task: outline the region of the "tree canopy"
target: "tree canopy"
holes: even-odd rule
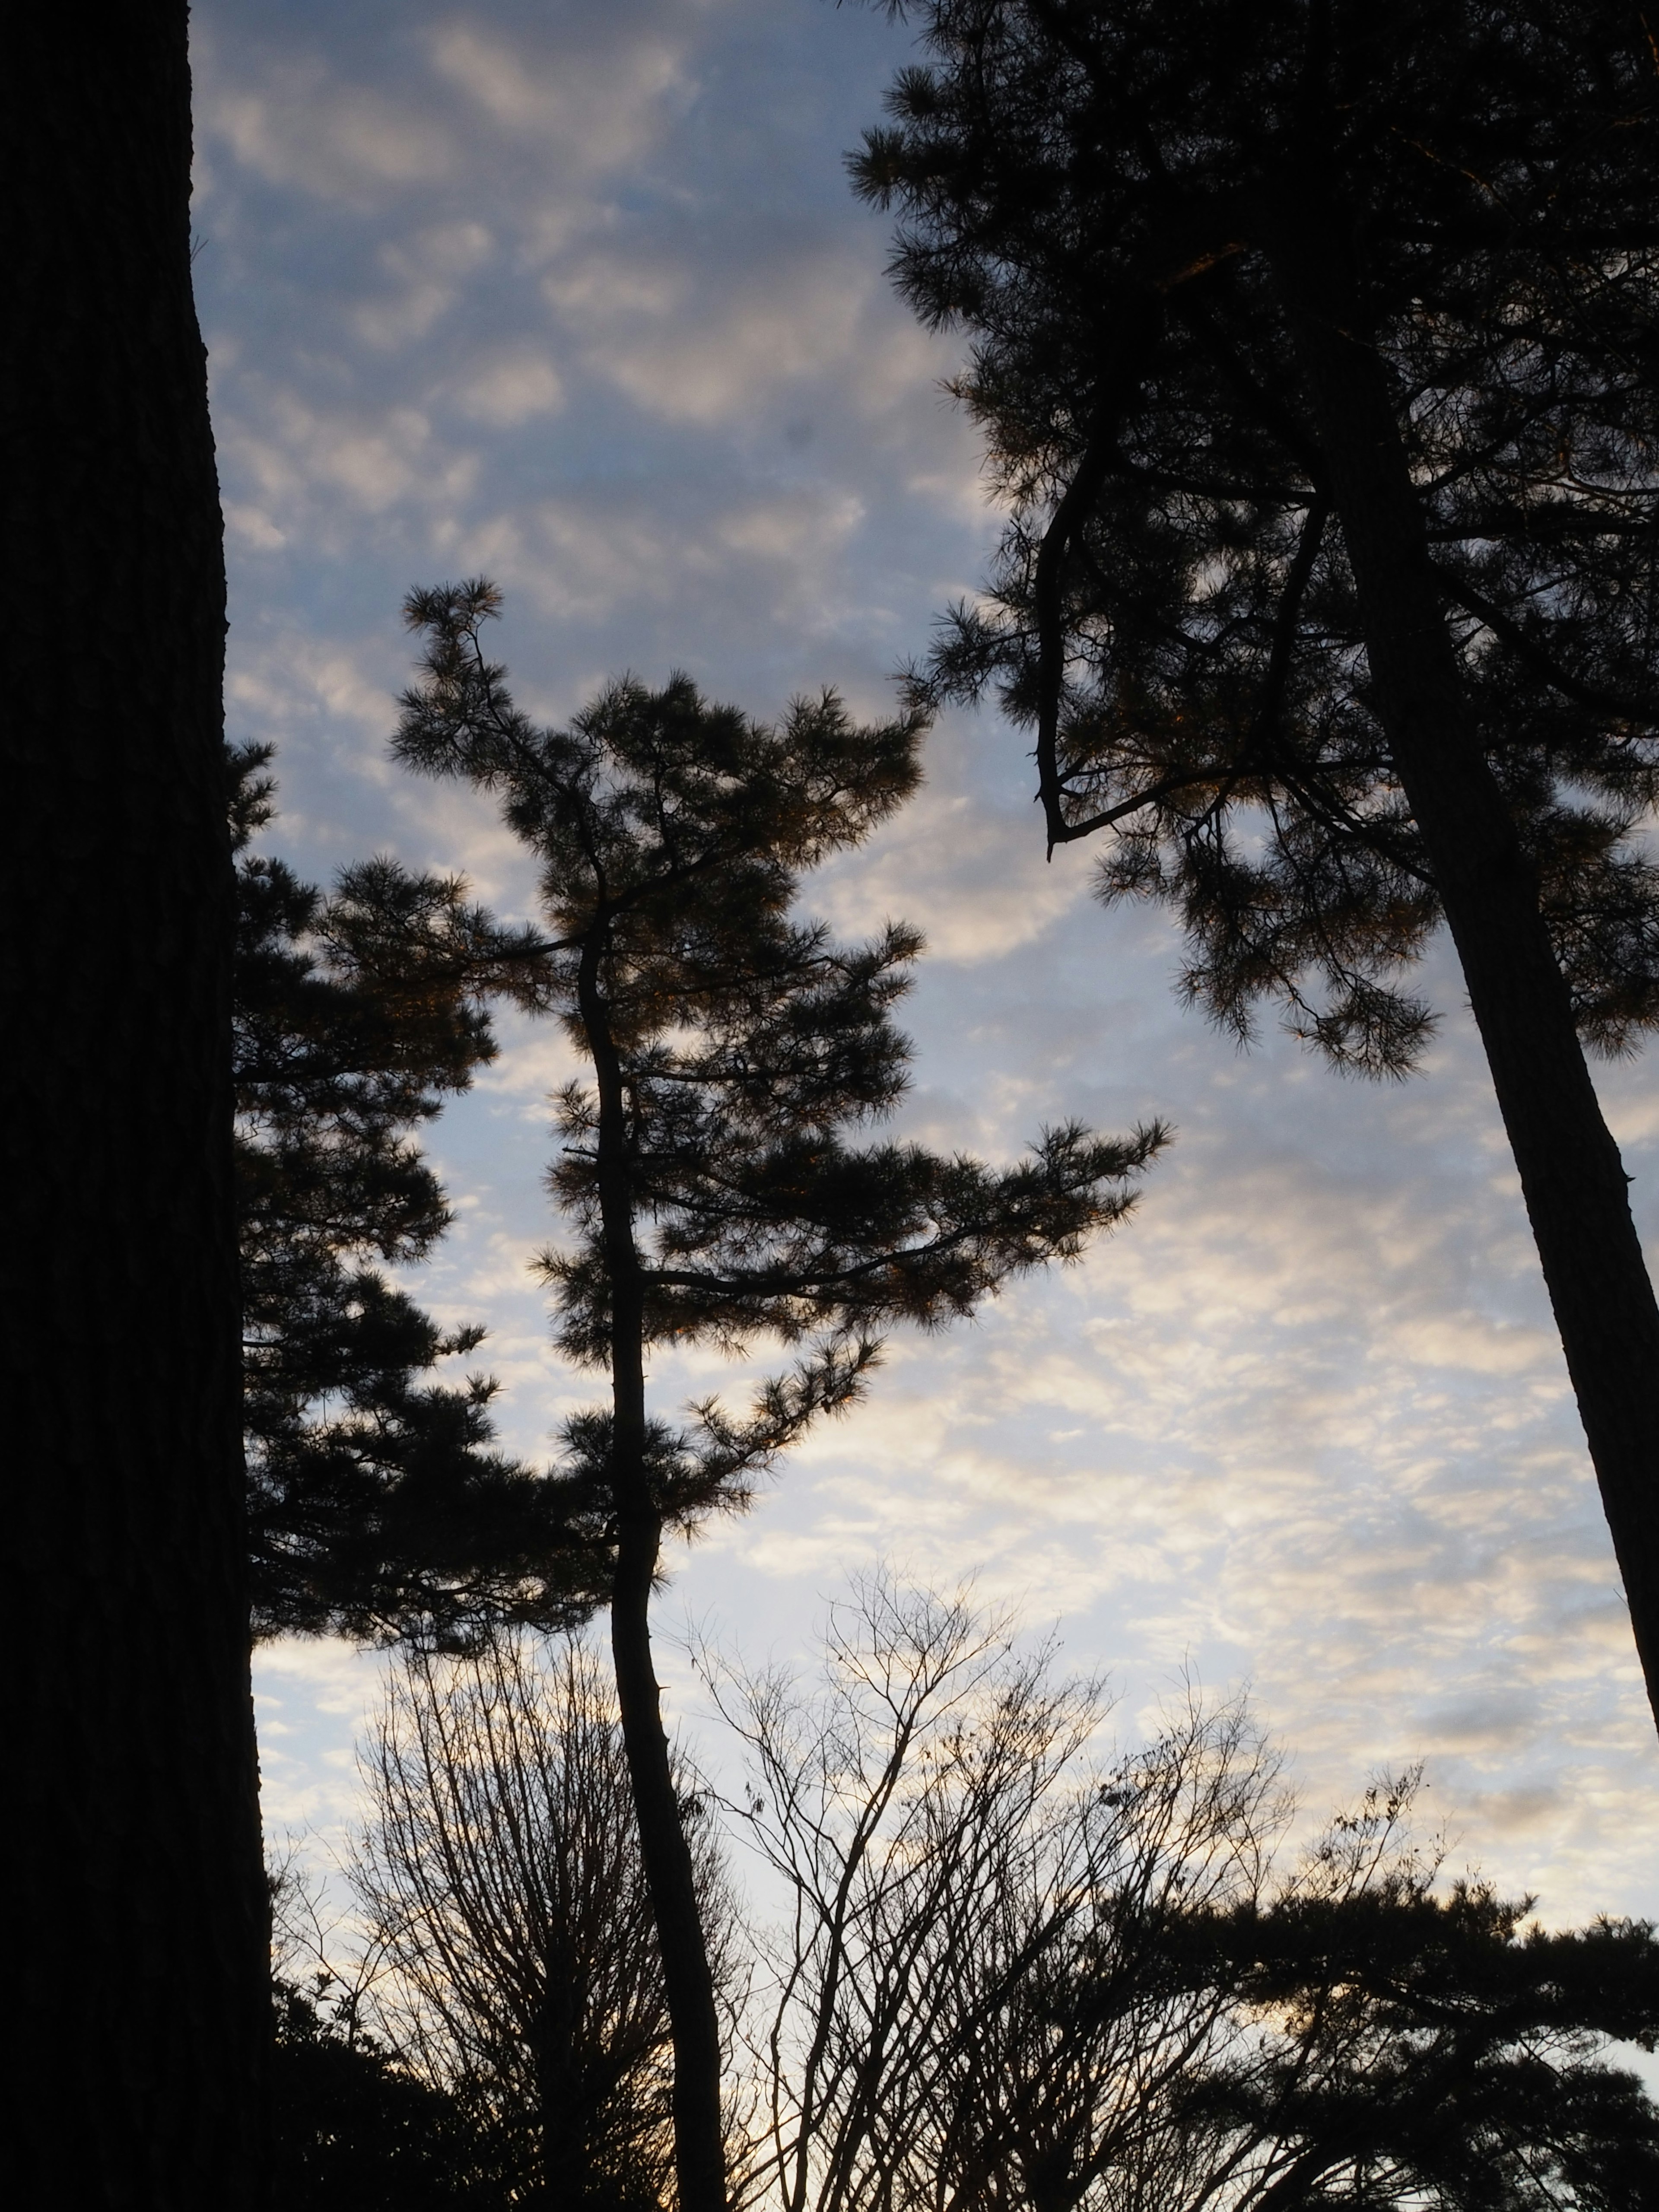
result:
[[[1638,2212],[1659,2185],[1659,2111],[1609,2045],[1652,2049],[1659,2029],[1659,1944],[1649,1923],[1601,1917],[1579,1929],[1547,1929],[1533,1917],[1534,1898],[1506,1899],[1477,1875],[1442,1882],[1443,1852],[1413,1832],[1419,1771],[1373,1784],[1356,1807],[1337,1817],[1290,1873],[1252,1895],[1174,1913],[1152,1944],[1172,1986],[1213,1990],[1228,2012],[1228,2035],[1206,2052],[1170,2104],[1181,2164],[1215,2182],[1206,2193],[1241,2212],[1291,2205],[1425,2206],[1455,2212],[1530,2212],[1546,2207]],[[1085,1968],[1062,2009],[1071,2028],[1116,2005],[1111,1979]]]
[[[756,1477],[815,1420],[857,1396],[894,1322],[941,1326],[1027,1268],[1073,1257],[1129,1208],[1127,1186],[1163,1141],[1156,1127],[1106,1141],[1071,1123],[1045,1133],[1026,1161],[1005,1170],[896,1140],[853,1141],[902,1095],[908,1047],[890,1019],[920,939],[901,923],[850,947],[793,911],[801,872],[865,836],[916,787],[922,717],[856,726],[833,695],[797,702],[777,727],[704,701],[684,676],[655,692],[632,678],[612,684],[564,730],[537,727],[517,707],[479,640],[501,595],[480,580],[410,595],[407,619],[428,640],[421,682],[405,696],[396,755],[424,774],[459,776],[499,794],[506,819],[537,856],[548,934],[539,988],[591,1071],[562,1094],[551,1188],[571,1234],[544,1262],[566,1355],[611,1370],[610,1405],[575,1418],[567,1431],[572,1512],[608,1555],[611,1628],[620,1708],[672,2024],[677,2177],[683,2212],[713,2212],[726,2197],[720,2104],[720,2037],[691,1860],[663,1729],[647,1617],[665,1530],[744,1501]],[[803,1347],[792,1370],[764,1385],[746,1419],[708,1401],[678,1428],[647,1412],[645,1362],[653,1349],[706,1342],[737,1352],[757,1336]]]
[[[451,1218],[441,1184],[410,1137],[495,1054],[487,1002],[524,991],[530,940],[468,903],[459,879],[412,873],[384,858],[345,871],[331,896],[301,881],[282,860],[245,849],[272,816],[269,748],[247,746],[229,753],[230,814],[240,859],[234,1041],[249,1506],[255,1635],[291,1631],[467,1646],[507,1622],[559,1626],[592,1607],[544,1480],[491,1448],[493,1382],[477,1375],[458,1385],[433,1379],[438,1362],[477,1347],[482,1329],[444,1330],[369,1261],[407,1264],[427,1257]]]
[[[273,2151],[274,2201],[286,2212],[325,2212],[325,2208],[350,2207],[350,2212],[438,2212],[438,2208],[471,2207],[471,2212],[502,2212],[514,2201],[493,2142],[459,2097],[410,2071],[385,2042],[364,2028],[343,1992],[323,1971],[308,1984],[280,1976],[274,1980]]]
[[[1339,1066],[1399,1075],[1416,1063],[1435,1021],[1410,972],[1434,928],[1449,924],[1508,1129],[1659,1712],[1659,1411],[1645,1378],[1659,1369],[1659,1316],[1630,1215],[1624,1175],[1580,1049],[1623,1052],[1659,1017],[1659,878],[1644,841],[1659,789],[1659,237],[1650,204],[1659,82],[1643,19],[1621,5],[1549,0],[1201,0],[1175,13],[1151,0],[931,0],[916,9],[927,60],[902,72],[853,170],[860,193],[899,210],[896,281],[925,320],[970,332],[973,351],[955,390],[981,427],[1010,520],[982,601],[954,609],[913,686],[919,703],[993,694],[1033,735],[1049,848],[1101,837],[1100,896],[1165,902],[1187,932],[1182,992],[1243,1039],[1264,999]]]

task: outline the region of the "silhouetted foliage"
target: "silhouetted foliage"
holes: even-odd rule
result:
[[[444,1331],[368,1261],[406,1263],[426,1257],[451,1218],[439,1182],[409,1137],[495,1054],[485,1001],[523,990],[527,942],[466,902],[459,879],[412,874],[384,858],[346,871],[331,897],[300,881],[281,860],[246,854],[247,842],[270,818],[269,748],[248,746],[228,755],[231,819],[240,859],[234,1032],[246,1435],[255,1633],[333,1632],[366,1641],[404,1636],[465,1646],[501,1621],[557,1626],[592,1607],[553,1518],[551,1492],[530,1470],[491,1450],[494,1382],[477,1376],[458,1386],[433,1379],[439,1361],[476,1346],[483,1330]]]
[[[902,70],[853,172],[863,196],[900,210],[896,280],[926,321],[973,335],[958,395],[981,427],[1010,519],[984,599],[953,611],[914,691],[924,704],[992,693],[1034,736],[1049,845],[1102,837],[1101,897],[1164,902],[1188,934],[1182,992],[1243,1040],[1265,997],[1338,1066],[1395,1075],[1414,1065],[1435,1019],[1405,973],[1447,920],[1492,1070],[1612,1526],[1657,1714],[1659,1679],[1659,1321],[1613,1146],[1578,1044],[1620,1053],[1659,1018],[1659,875],[1644,840],[1659,788],[1659,285],[1653,190],[1659,74],[1645,19],[1620,0],[920,0],[927,63]]]
[[[1437,1894],[1434,1861],[1401,1844],[1410,1779],[1338,1821],[1283,1893],[1218,1914],[1195,1914],[1177,1931],[1176,1958],[1189,1946],[1202,1980],[1224,1990],[1244,2030],[1227,2059],[1199,2072],[1179,2114],[1188,2151],[1230,2176],[1223,2202],[1241,2207],[1341,2204],[1519,2212],[1550,2206],[1637,2212],[1659,2200],[1659,2113],[1636,2077],[1605,2059],[1609,2039],[1653,2050],[1659,2037],[1659,1945],[1649,1923],[1601,1920],[1583,1929],[1552,1933],[1528,1922],[1533,1900],[1504,1900],[1486,1884],[1465,1879]]]
[[[1396,980],[1441,916],[1431,857],[1401,791],[1366,661],[1363,599],[1337,523],[1294,331],[1282,231],[1315,232],[1387,368],[1476,732],[1524,836],[1585,1035],[1612,1051],[1659,1019],[1659,876],[1636,833],[1659,796],[1659,688],[1654,673],[1656,341],[1650,173],[1656,79],[1637,15],[1624,9],[1538,4],[1368,7],[1208,0],[1174,18],[1137,0],[944,0],[919,9],[937,65],[906,71],[890,95],[896,128],[872,133],[854,170],[862,193],[903,210],[896,276],[924,319],[974,331],[974,361],[957,389],[987,435],[996,481],[1014,507],[986,605],[955,611],[921,681],[927,697],[977,696],[988,686],[1052,744],[1055,836],[1115,831],[1099,881],[1103,897],[1161,896],[1177,908],[1194,945],[1183,988],[1242,1036],[1259,996],[1281,997],[1297,1029],[1344,1065],[1389,1071],[1410,1065],[1432,1017]],[[1337,201],[1287,209],[1316,170]]]
[[[475,2126],[459,2100],[406,2070],[386,2046],[357,2023],[353,2008],[337,2004],[328,1975],[320,1973],[310,1985],[276,1980],[273,2075],[274,2160],[270,2202],[284,2212],[436,2212],[436,2208],[468,2207],[477,2212],[502,2212],[514,2200],[499,2173],[496,2146]]]
[[[797,702],[777,729],[704,702],[684,676],[657,693],[630,679],[611,686],[564,731],[536,728],[516,708],[478,641],[500,595],[482,580],[411,595],[407,617],[428,639],[422,679],[406,696],[396,755],[424,774],[460,776],[500,794],[507,822],[538,857],[550,934],[541,988],[593,1073],[563,1092],[550,1187],[573,1233],[544,1262],[567,1355],[611,1369],[611,1402],[568,1425],[571,1506],[609,1553],[611,1635],[623,1723],[673,2028],[677,2175],[681,2212],[710,2212],[725,2203],[719,2020],[651,1656],[647,1609],[665,1528],[693,1528],[713,1510],[741,1504],[754,1480],[814,1420],[853,1401],[878,1354],[878,1332],[901,1320],[936,1326],[971,1310],[1011,1275],[1075,1255],[1129,1205],[1122,1185],[1152,1157],[1159,1132],[1109,1143],[1072,1125],[1047,1133],[1027,1163],[1002,1172],[901,1143],[851,1144],[849,1133],[890,1109],[904,1089],[907,1045],[890,1018],[920,940],[896,923],[870,944],[846,948],[792,914],[800,871],[860,840],[915,787],[921,718],[856,727],[833,696]],[[707,1341],[735,1352],[757,1334],[807,1347],[791,1372],[766,1384],[746,1419],[705,1402],[678,1429],[647,1413],[647,1350]]]

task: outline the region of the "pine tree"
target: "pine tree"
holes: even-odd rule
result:
[[[1410,1068],[1433,1022],[1403,975],[1442,920],[1450,928],[1511,1145],[1659,1715],[1659,1316],[1583,1047],[1620,1053],[1659,1018],[1659,875],[1642,842],[1659,788],[1659,232],[1651,212],[1659,77],[1644,18],[1607,0],[929,0],[917,9],[931,61],[902,72],[854,172],[862,194],[902,211],[895,275],[924,319],[974,335],[959,395],[981,427],[1012,516],[984,605],[955,611],[916,688],[925,702],[996,691],[1034,737],[1049,846],[1102,836],[1101,896],[1167,902],[1188,933],[1183,992],[1243,1038],[1264,996],[1337,1066],[1393,1074]]]
[[[493,1381],[476,1375],[458,1387],[432,1379],[438,1361],[477,1347],[480,1328],[445,1331],[369,1262],[407,1264],[426,1258],[452,1218],[439,1182],[410,1137],[496,1053],[487,1006],[495,997],[534,997],[532,936],[503,930],[466,898],[460,879],[411,873],[386,858],[347,870],[328,898],[278,860],[245,850],[271,816],[270,749],[247,745],[229,753],[230,818],[240,860],[234,1034],[249,1516],[255,1636],[292,1631],[466,1649],[506,1624],[565,1626],[592,1608],[592,1573],[558,1516],[557,1492],[529,1469],[491,1449]]]
[[[1651,2050],[1659,2033],[1659,1945],[1650,1923],[1601,1918],[1580,1929],[1547,1930],[1531,1919],[1534,1899],[1505,1899],[1479,1878],[1435,1889],[1436,1858],[1411,1848],[1401,1823],[1416,1778],[1407,1776],[1339,1820],[1299,1876],[1268,1901],[1191,1918],[1170,1930],[1175,1970],[1223,1990],[1242,2030],[1224,2063],[1200,2071],[1182,2102],[1181,2129],[1205,2168],[1227,2174],[1238,2211],[1335,2203],[1522,2212],[1573,2206],[1583,2212],[1642,2212],[1659,2197],[1659,2112],[1634,2075],[1607,2060],[1610,2041]]]
[[[9,2063],[5,2166],[15,2202],[162,2212],[191,2203],[236,2212],[259,2201],[266,2169],[260,2139],[270,2014],[242,1517],[228,1049],[234,897],[220,775],[225,580],[204,353],[190,283],[190,89],[185,0],[142,6],[26,11],[9,23],[3,82],[10,304],[0,331],[9,604],[50,610],[52,643],[17,654],[5,708],[0,877],[5,903],[3,1146],[8,1630],[23,1677],[12,1700],[8,1815],[14,1898],[6,1963],[21,2035]],[[177,1973],[181,1929],[191,1930],[201,1971]]]
[[[704,702],[684,676],[657,693],[630,679],[611,686],[564,731],[534,727],[478,645],[500,594],[481,580],[411,595],[405,613],[428,640],[422,682],[406,696],[395,752],[410,767],[498,792],[507,823],[538,856],[548,926],[544,995],[592,1069],[559,1099],[560,1152],[549,1181],[572,1236],[544,1261],[565,1354],[611,1372],[610,1403],[570,1422],[565,1481],[572,1516],[609,1547],[611,1644],[622,1723],[671,2016],[678,2198],[684,2212],[714,2212],[726,2203],[720,2108],[721,2052],[712,1977],[653,1668],[647,1612],[665,1534],[744,1502],[758,1475],[814,1420],[855,1399],[893,1322],[942,1325],[1024,1269],[1076,1255],[1131,1203],[1122,1186],[1157,1150],[1158,1129],[1114,1144],[1071,1125],[1047,1133],[1028,1162],[1003,1173],[896,1142],[849,1143],[849,1133],[891,1109],[904,1088],[907,1045],[890,1018],[920,940],[898,924],[869,944],[845,948],[792,912],[799,872],[861,839],[915,787],[921,717],[859,728],[833,696],[797,703],[776,730]],[[791,1371],[767,1383],[746,1419],[706,1401],[679,1427],[647,1410],[646,1364],[653,1348],[707,1341],[736,1352],[756,1337],[803,1347]]]

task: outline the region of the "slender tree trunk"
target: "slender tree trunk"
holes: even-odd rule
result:
[[[189,279],[190,93],[184,0],[19,12],[4,57],[10,281],[3,340],[4,500],[13,644],[5,684],[0,882],[4,895],[4,1381],[9,1643],[27,1678],[10,1711],[9,2009],[15,2025],[5,2160],[15,2203],[100,2208],[248,2207],[260,2202],[269,1962],[248,1664],[229,1051],[232,887],[221,761],[224,580],[204,362]]]
[[[676,1790],[650,1641],[648,1607],[659,1562],[662,1525],[648,1480],[644,1388],[644,1285],[635,1237],[623,1084],[596,975],[602,925],[596,925],[582,958],[578,998],[595,1067],[600,1104],[598,1159],[604,1238],[611,1301],[611,1340],[613,1415],[611,1472],[619,1536],[611,1611],[612,1650],[620,1714],[645,1869],[658,1936],[674,2057],[673,2112],[679,2212],[725,2212],[726,2201],[720,2103],[721,2050],[713,1979],[696,1895],[694,1868]]]
[[[583,2096],[583,2071],[576,2045],[580,2011],[574,1948],[557,1938],[550,1943],[544,1961],[542,2001],[533,2025],[539,2131],[536,2193],[532,2201],[540,2205],[587,2204],[593,2197],[590,2134]]]
[[[1380,360],[1304,297],[1294,312],[1298,355],[1357,585],[1376,699],[1401,782],[1425,841],[1494,1081],[1625,1584],[1650,1703],[1659,1722],[1659,1311],[1627,1200],[1628,1179],[1601,1113],[1576,1028],[1570,998],[1540,908],[1538,884],[1498,786],[1470,730],[1462,676],[1429,557],[1422,515]]]

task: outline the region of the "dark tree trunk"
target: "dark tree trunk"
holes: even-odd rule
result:
[[[224,584],[204,363],[189,280],[189,89],[184,0],[19,12],[5,53],[10,277],[3,359],[5,539],[12,573],[3,785],[5,1310],[0,1326],[7,1424],[9,1642],[28,1683],[11,1711],[9,1830],[15,1846],[6,1951],[15,2042],[5,2160],[18,2204],[239,2209],[258,2203],[269,1984],[248,1656],[229,1078],[231,886],[221,762]]]
[[[539,2154],[536,2163],[537,2187],[532,2203],[548,2205],[587,2203],[592,2197],[591,2152],[577,2033],[580,2009],[573,1947],[558,1936],[549,1944],[544,1961],[542,2000],[533,2027],[539,2130]]]
[[[1384,373],[1375,352],[1339,327],[1340,315],[1304,296],[1296,313],[1298,356],[1355,578],[1376,698],[1397,773],[1425,844],[1494,1081],[1623,1577],[1650,1699],[1659,1721],[1659,1311],[1627,1200],[1628,1179],[1599,1105],[1540,903],[1538,884],[1498,786],[1469,730],[1461,677]]]
[[[713,1979],[696,1895],[694,1868],[676,1791],[650,1642],[648,1607],[659,1558],[662,1523],[648,1481],[643,1356],[643,1280],[635,1240],[623,1085],[597,981],[598,926],[581,963],[580,1004],[595,1066],[600,1107],[598,1171],[611,1304],[611,1343],[613,1413],[611,1471],[617,1529],[617,1555],[611,1595],[611,1642],[620,1715],[647,1880],[657,1930],[673,2051],[673,2121],[678,2212],[725,2212],[726,2202],[720,2103],[721,2051]]]
[[[611,1638],[621,1717],[662,1963],[674,2058],[673,2109],[678,2201],[684,2212],[724,2212],[726,2202],[720,2107],[721,2052],[714,1988],[695,1887],[694,1872],[674,1785],[650,1643],[647,1607],[659,1556],[660,1524],[652,1512],[623,1506],[619,1512],[619,1550],[611,1611]]]

